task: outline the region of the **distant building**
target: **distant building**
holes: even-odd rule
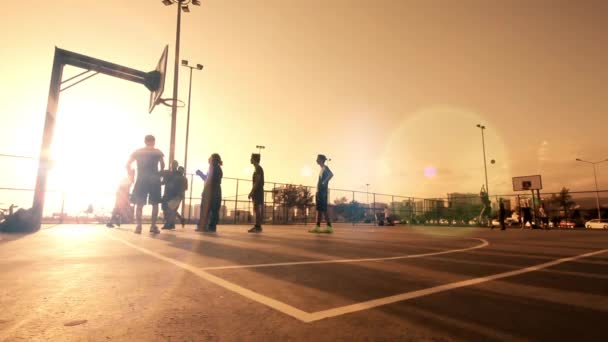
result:
[[[448,193],[448,206],[451,208],[461,206],[473,205],[476,206],[481,206],[482,204],[481,198],[479,194],[471,193]]]

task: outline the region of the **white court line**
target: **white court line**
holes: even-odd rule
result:
[[[303,322],[308,323],[323,319],[369,309],[380,306],[464,287],[535,271],[554,266],[563,263],[607,252],[608,249],[601,250],[571,257],[568,257],[514,271],[505,272],[489,276],[476,278],[409,292],[327,310],[309,313],[274,299],[262,295],[212,275],[201,269],[138,246],[113,236],[108,233],[105,233],[109,238],[122,243],[143,253],[172,264],[190,272],[200,277],[233,292],[295,318]]]
[[[211,270],[240,269],[245,268],[253,268],[268,267],[283,266],[302,265],[317,264],[340,263],[347,263],[364,262],[377,261],[394,260],[412,258],[417,258],[452,253],[467,251],[485,247],[490,244],[487,240],[479,238],[469,238],[481,241],[481,244],[471,247],[459,249],[455,249],[438,252],[434,252],[421,254],[376,258],[354,259],[337,259],[331,260],[309,261],[275,263],[262,264],[242,265],[207,267],[201,269],[206,271]]]
[[[608,249],[605,249],[572,257],[568,257],[537,265],[517,270],[497,274],[489,276],[476,278],[437,286],[429,288],[405,293],[373,300],[317,312],[311,314],[312,318],[311,321],[316,321],[326,318],[338,316],[350,313],[364,310],[388,304],[446,291],[468,286],[476,285],[482,283],[535,271],[554,266],[562,263],[603,253],[608,251]]]
[[[311,314],[284,303],[262,295],[232,283],[210,274],[198,268],[183,262],[170,258],[149,250],[135,245],[112,235],[105,233],[110,239],[120,242],[141,252],[174,265],[178,267],[191,272],[197,276],[238,294],[249,299],[265,305],[285,314],[304,322],[309,322]]]

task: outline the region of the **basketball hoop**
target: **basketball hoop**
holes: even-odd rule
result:
[[[185,107],[185,102],[181,100],[177,99],[168,98],[164,99],[160,98],[159,100],[158,98],[158,103],[160,103],[168,107],[172,107],[172,106],[175,100],[177,103],[176,107],[181,108]]]

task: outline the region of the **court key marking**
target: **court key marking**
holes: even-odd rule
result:
[[[476,239],[482,241],[482,244],[468,248],[406,256],[364,259],[343,259],[333,260],[251,265],[242,267],[236,266],[230,266],[206,268],[199,268],[138,246],[119,238],[106,233],[108,237],[143,253],[174,265],[188,271],[206,280],[249,299],[269,307],[306,323],[365,310],[389,304],[447,291],[474,285],[536,271],[564,263],[608,252],[608,248],[575,256],[563,258],[533,266],[511,271],[446,284],[358,303],[310,313],[269,297],[260,294],[210,274],[205,270],[254,267],[264,267],[309,264],[357,262],[391,260],[460,252],[487,246],[490,243],[483,239]]]

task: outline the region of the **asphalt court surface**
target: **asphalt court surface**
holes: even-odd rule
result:
[[[80,226],[60,225],[29,236],[0,235],[0,280],[4,289],[0,294],[0,340],[138,340],[398,340],[605,340],[608,334],[602,327],[608,317],[608,231],[512,230],[505,231],[476,228],[437,227],[384,227],[337,225],[334,234],[309,234],[304,226],[267,226],[262,234],[248,234],[246,226],[220,226],[217,234],[199,234],[188,227],[155,235],[132,233],[133,226],[110,229],[101,226]],[[67,323],[87,321],[74,326]]]

